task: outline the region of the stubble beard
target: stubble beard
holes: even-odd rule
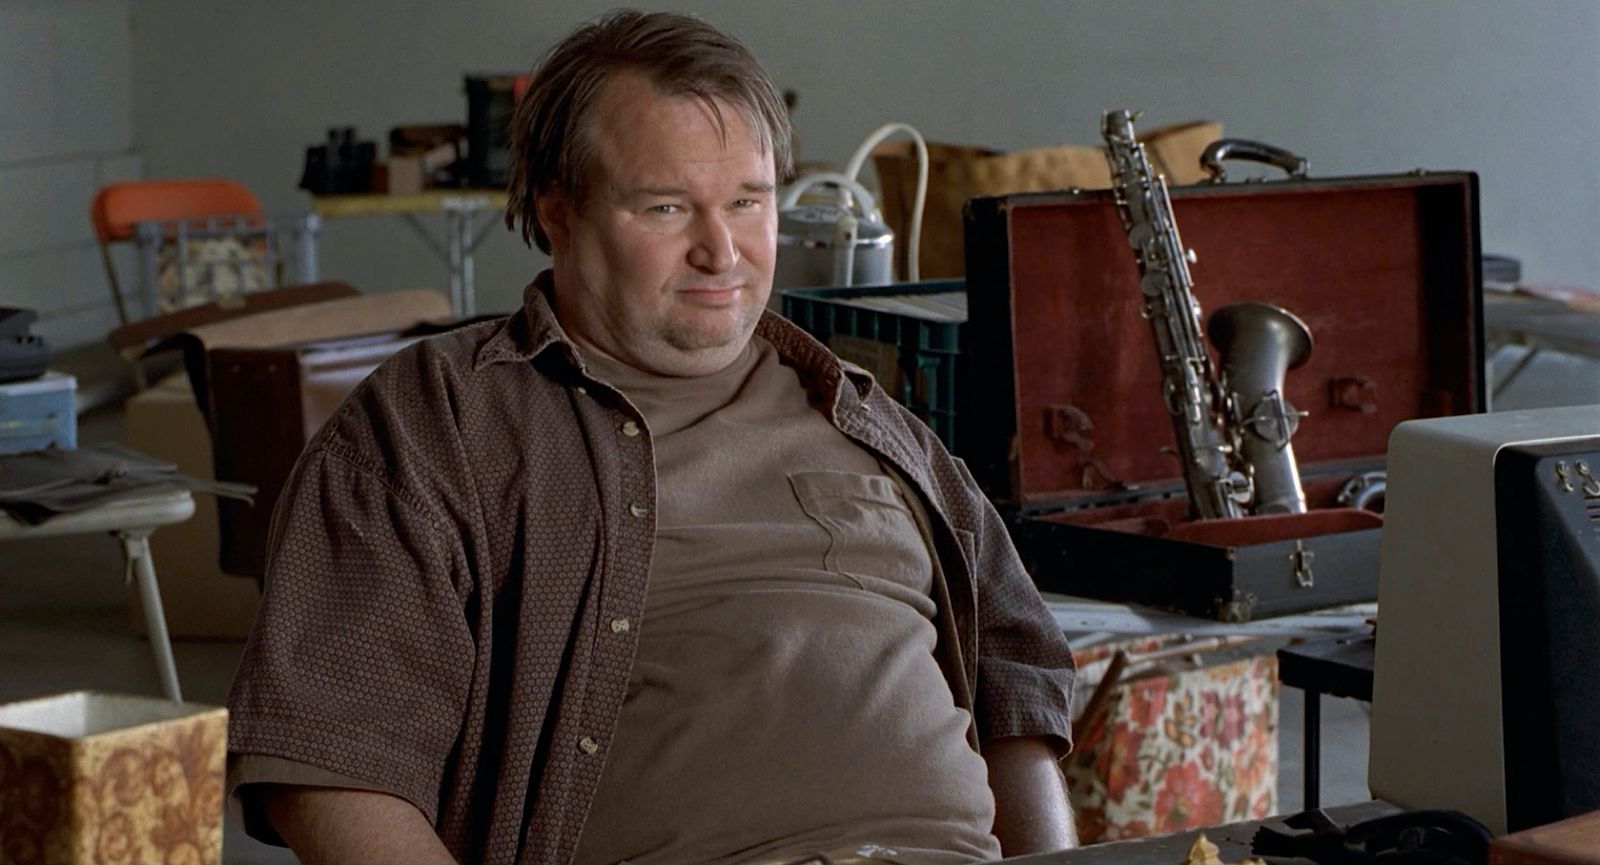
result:
[[[762,310],[758,307],[746,307],[739,310],[735,319],[727,327],[698,327],[688,321],[668,321],[660,332],[663,342],[670,347],[679,351],[696,353],[719,348],[735,347],[741,350],[753,332],[755,324]]]

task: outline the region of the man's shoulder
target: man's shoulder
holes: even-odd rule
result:
[[[416,400],[418,396],[444,396],[440,388],[462,388],[462,396],[494,397],[500,389],[512,388],[525,395],[525,388],[544,377],[535,375],[527,357],[509,358],[496,356],[493,351],[504,339],[506,330],[514,324],[513,319],[501,318],[470,324],[421,338],[397,351],[374,370],[357,389],[378,391],[379,395],[425,406],[436,405],[431,399]]]
[[[356,385],[322,430],[324,439],[342,440],[352,447],[390,449],[417,435],[442,436],[452,434],[475,416],[507,406],[525,407],[551,397],[560,387],[527,359],[486,358],[485,347],[493,347],[511,320],[497,319],[463,326],[420,339],[396,351]]]

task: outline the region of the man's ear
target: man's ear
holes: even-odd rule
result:
[[[569,221],[571,210],[570,199],[563,193],[553,190],[548,192],[540,193],[535,197],[535,210],[540,227],[550,242],[552,253],[565,250],[570,240],[570,230]]]

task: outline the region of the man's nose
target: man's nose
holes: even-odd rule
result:
[[[688,262],[698,270],[709,273],[721,273],[729,271],[738,263],[739,253],[734,234],[723,214],[716,212],[703,212],[696,220],[693,242]]]

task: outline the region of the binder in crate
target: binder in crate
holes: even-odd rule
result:
[[[1287,401],[1306,413],[1293,440],[1309,505],[1308,513],[1190,520],[1150,324],[1142,316],[1138,271],[1110,191],[1043,193],[972,199],[965,213],[971,386],[960,396],[962,414],[984,420],[964,427],[959,451],[985,490],[1006,510],[1019,549],[1042,590],[1163,607],[1210,618],[1235,621],[1375,599],[1380,515],[1336,501],[1344,484],[1381,466],[1390,430],[1404,419],[1481,411],[1485,406],[1476,175],[1420,172],[1404,175],[1194,185],[1170,190],[1182,241],[1197,254],[1191,270],[1202,317],[1231,301],[1264,300],[1289,309],[1309,325],[1315,342],[1310,359],[1285,377]]]

